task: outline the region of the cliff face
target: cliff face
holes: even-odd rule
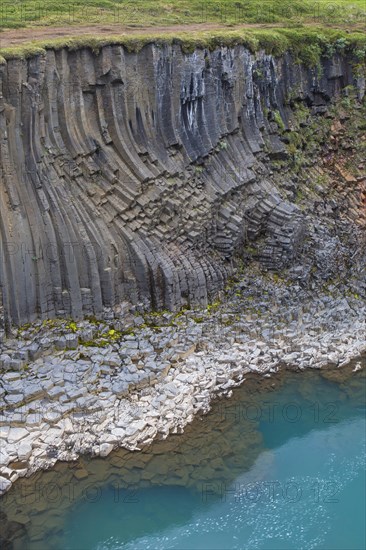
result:
[[[150,44],[139,53],[127,53],[121,46],[105,46],[97,56],[87,49],[70,52],[65,49],[26,60],[13,60],[0,67],[0,159],[1,167],[0,198],[0,294],[6,323],[20,324],[41,317],[99,315],[103,310],[125,300],[155,308],[206,304],[222,286],[233,268],[233,261],[248,241],[262,239],[261,260],[273,269],[292,261],[307,229],[297,205],[285,201],[273,183],[266,159],[287,157],[275,120],[280,115],[286,127],[291,114],[288,98],[303,100],[317,112],[346,85],[355,83],[349,64],[343,57],[324,61],[322,70],[303,68],[287,56],[277,60],[263,53],[254,56],[242,46],[183,54],[178,46],[158,47]]]

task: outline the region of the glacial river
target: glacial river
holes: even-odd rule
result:
[[[208,416],[196,419],[183,434],[173,435],[138,453],[117,450],[105,459],[82,459],[72,464],[58,463],[54,469],[19,481],[0,502],[2,525],[0,532],[4,549],[58,550],[219,549],[289,549],[360,550],[365,548],[365,446],[366,442],[365,407],[365,358],[362,371],[352,372],[355,364],[344,369],[300,372],[284,372],[268,378],[249,377],[230,399],[217,400]]]

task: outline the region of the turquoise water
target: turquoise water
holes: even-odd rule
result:
[[[271,471],[261,481],[251,482],[252,477],[245,474],[237,478],[234,484],[224,488],[223,495],[218,502],[210,503],[211,496],[205,489],[203,495],[180,487],[161,487],[142,490],[135,493],[136,503],[114,503],[115,491],[106,492],[97,504],[81,504],[68,518],[65,548],[75,549],[86,548],[107,549],[130,548],[152,549],[159,548],[210,549],[234,548],[283,549],[315,548],[334,549],[365,549],[365,506],[364,443],[365,423],[363,419],[353,419],[322,430],[315,430],[306,436],[294,438],[287,443],[268,451],[273,459]],[[261,455],[250,473],[261,467]]]
[[[144,465],[138,462],[137,455],[129,453],[130,461],[126,472],[126,453],[119,469],[116,457],[103,461],[103,479],[92,485],[100,472],[89,478],[88,493],[73,499],[59,511],[58,528],[47,530],[47,519],[54,511],[50,508],[42,512],[43,536],[32,534],[32,514],[28,528],[28,538],[21,547],[39,548],[43,547],[73,550],[162,549],[252,549],[285,550],[289,549],[360,550],[366,548],[365,531],[365,379],[362,373],[348,373],[345,381],[316,373],[286,374],[273,388],[269,380],[264,387],[252,381],[237,390],[231,400],[221,401],[203,421],[195,421],[184,436],[173,436],[165,447],[158,443],[145,453]],[[82,463],[86,469],[96,467],[96,460]]]

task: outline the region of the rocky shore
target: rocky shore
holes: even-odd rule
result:
[[[157,86],[152,98],[141,97],[140,106],[157,104],[169,145],[169,158],[161,157],[159,139],[155,156],[141,140],[141,110],[134,109],[137,158],[130,159],[131,166],[139,166],[138,182],[126,181],[117,161],[109,164],[100,144],[118,142],[121,158],[127,158],[128,144],[120,143],[120,136],[129,134],[131,128],[115,126],[111,138],[106,128],[93,144],[80,144],[76,163],[58,155],[50,145],[42,162],[46,190],[63,186],[55,208],[41,186],[36,188],[46,214],[40,214],[37,200],[25,196],[22,180],[17,197],[10,170],[7,182],[7,215],[3,225],[33,240],[20,248],[12,232],[1,237],[10,247],[0,264],[0,328],[0,350],[0,494],[7,492],[17,479],[83,455],[106,457],[117,446],[136,451],[171,433],[180,433],[195,415],[207,413],[215,396],[226,396],[252,372],[271,378],[279,369],[339,368],[365,353],[366,285],[365,201],[366,197],[365,154],[366,149],[364,79],[350,75],[347,58],[324,59],[322,71],[287,64],[260,53],[257,60],[241,47],[236,52],[218,51],[206,59],[203,52],[185,57],[178,47],[169,52],[181,61],[172,65],[177,70],[174,107],[180,112],[179,139],[168,132],[171,125],[161,87]],[[75,96],[96,94],[98,121],[115,106],[115,86],[124,86],[118,72],[127,62],[127,82],[137,83],[138,90],[150,90],[150,74],[145,71],[147,55],[156,55],[154,82],[160,82],[169,51],[151,48],[141,54],[141,79],[136,78],[133,57],[120,58],[118,49],[106,50],[98,62],[84,51],[76,55],[48,52],[45,67],[37,60],[28,72],[36,77],[22,87],[21,106],[16,86],[5,87],[10,96],[3,113],[15,111],[20,121],[13,125],[26,136],[38,131],[28,114],[30,100],[37,106],[42,125],[44,108],[39,90],[55,89],[53,68],[59,57],[61,76],[85,62],[86,77],[75,82]],[[80,261],[58,249],[55,257],[43,255],[55,234],[64,245],[80,233],[87,256]],[[61,95],[57,99],[68,108],[61,128],[70,143],[79,106]],[[41,237],[32,230],[43,226],[51,207],[57,211],[40,254],[30,252]],[[216,122],[211,127],[191,125],[200,104],[207,114],[196,119]],[[31,226],[20,226],[18,205],[24,203],[28,209]],[[89,230],[104,237],[99,244],[102,258],[90,247]],[[49,118],[50,131],[59,133],[59,121]],[[128,121],[124,113],[113,111],[114,121]],[[69,258],[65,282],[61,258]],[[99,86],[105,86],[104,99],[110,97],[103,108]],[[16,139],[10,140],[9,150],[18,152]],[[247,90],[243,103],[234,99],[242,95],[244,82]],[[100,192],[100,164],[106,184]],[[220,117],[215,116],[217,104],[223,105]],[[22,170],[33,175],[32,164]],[[16,70],[27,72],[18,60]],[[86,110],[81,122],[91,119]],[[209,91],[220,82],[218,93]],[[224,105],[233,105],[231,116]],[[172,79],[168,70],[163,80]]]
[[[178,313],[148,314],[127,306],[106,312],[109,321],[99,322],[92,320],[75,323],[64,321],[40,322],[13,333],[13,338],[4,340],[1,345],[0,366],[3,372],[0,387],[2,406],[0,421],[0,490],[4,494],[18,478],[52,466],[59,460],[76,460],[80,454],[105,457],[116,447],[136,450],[148,445],[156,438],[165,438],[170,433],[180,433],[196,414],[208,412],[213,397],[231,394],[231,388],[243,382],[247,374],[254,372],[270,377],[281,368],[320,368],[327,365],[340,367],[366,351],[365,332],[366,305],[356,293],[328,287],[314,296],[314,292],[273,275],[261,273],[252,268],[229,287],[221,304],[219,300],[204,310],[183,310]]]

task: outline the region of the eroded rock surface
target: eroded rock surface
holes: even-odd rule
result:
[[[203,310],[145,316],[145,322],[139,326],[139,316],[134,316],[135,332],[99,348],[109,328],[104,322],[100,326],[100,337],[88,345],[83,344],[86,333],[97,328],[89,322],[82,321],[73,335],[79,343],[74,348],[55,351],[54,347],[65,327],[59,323],[52,329],[36,324],[15,341],[8,340],[0,349],[0,368],[5,369],[0,382],[1,405],[0,412],[0,495],[10,489],[12,483],[21,477],[52,466],[59,460],[75,460],[81,455],[106,456],[119,446],[132,450],[141,449],[156,439],[164,439],[171,433],[181,433],[194,416],[208,411],[215,396],[231,396],[231,390],[254,373],[271,378],[282,368],[296,369],[333,367],[332,376],[343,376],[341,367],[366,353],[365,332],[366,305],[359,296],[321,293],[315,298],[312,291],[306,290],[295,284],[278,283],[253,271],[230,289],[223,304]],[[41,348],[47,343],[37,360],[29,360],[29,349]],[[27,356],[27,369],[10,357]]]
[[[112,307],[124,300],[154,308],[207,305],[233,271],[233,259],[246,243],[262,238],[261,260],[269,268],[286,265],[296,255],[306,233],[306,224],[300,209],[280,193],[267,166],[268,159],[287,159],[287,152],[274,121],[279,115],[286,127],[292,111],[287,99],[291,96],[303,101],[318,114],[342,87],[357,83],[345,58],[323,60],[322,71],[297,65],[288,55],[277,60],[261,52],[255,56],[242,46],[183,54],[180,47],[148,45],[139,53],[128,53],[120,46],[105,46],[97,56],[87,49],[50,51],[44,56],[9,61],[0,68],[0,161],[1,165],[0,284],[6,325],[26,323],[40,317],[100,315],[104,307]]]

